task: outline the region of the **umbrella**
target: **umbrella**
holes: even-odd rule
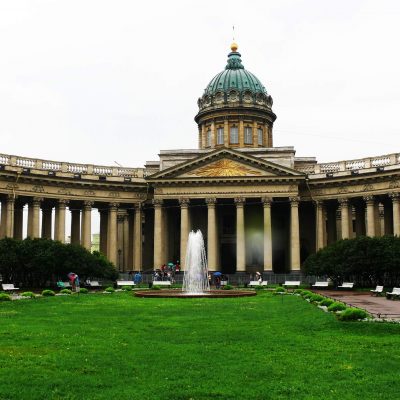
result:
[[[256,274],[256,275],[261,276],[261,273],[257,271]]]
[[[168,266],[172,266],[170,267],[174,266],[174,263],[170,262],[169,261]]]
[[[69,280],[74,281],[76,279],[77,275],[75,273],[71,272],[67,275],[69,279]]]
[[[220,276],[223,274],[220,272],[214,272],[214,274],[212,275],[216,276]]]

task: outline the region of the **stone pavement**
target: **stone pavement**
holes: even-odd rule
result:
[[[400,319],[400,301],[393,300],[389,300],[384,296],[371,296],[369,292],[346,291],[332,290],[318,290],[317,293],[345,303],[349,305],[364,309],[374,316],[380,318],[380,317],[394,319]]]

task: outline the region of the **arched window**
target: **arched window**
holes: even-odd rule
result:
[[[224,143],[224,129],[219,127],[218,129],[217,127],[217,145],[225,144]]]
[[[263,130],[260,128],[257,129],[258,145],[263,145]]]
[[[244,143],[247,144],[252,144],[253,142],[253,132],[251,127],[245,127],[244,132]]]
[[[209,147],[211,146],[211,131],[210,128],[207,132],[206,141],[206,146]]]
[[[238,131],[238,127],[236,126],[232,126],[230,129],[230,143],[233,144],[238,144],[239,142]]]

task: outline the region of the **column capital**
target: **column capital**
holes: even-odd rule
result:
[[[367,204],[373,204],[374,202],[374,196],[370,195],[366,196],[364,196],[363,199]]]
[[[7,194],[6,201],[7,203],[11,203],[16,201],[15,200],[17,196],[16,196],[13,194]]]
[[[137,202],[139,203],[135,203],[134,206],[134,210],[135,212],[139,212],[142,211],[143,207],[143,203],[141,202]]]
[[[41,202],[45,201],[44,200],[44,198],[42,197],[34,197],[33,196],[32,201],[33,206],[40,206]]]
[[[322,200],[315,200],[314,203],[316,207],[316,208],[320,208],[324,206],[324,201]]]
[[[399,201],[400,199],[400,193],[398,192],[391,192],[393,193],[389,193],[389,198],[393,199],[391,200],[394,201]]]
[[[243,207],[246,201],[247,200],[243,197],[236,197],[238,198],[234,198],[234,201],[236,205],[236,207]]]
[[[94,203],[93,201],[84,201],[83,206],[84,209],[86,210],[90,210],[92,207]]]
[[[293,197],[289,197],[289,199],[292,207],[293,206],[298,206],[298,205],[300,201],[300,197],[299,196],[295,196]]]
[[[188,198],[179,198],[179,203],[181,207],[181,208],[183,207],[187,207],[185,208],[189,207],[190,203],[190,199]]]
[[[264,207],[268,206],[272,206],[271,205],[273,199],[270,197],[265,196],[267,197],[262,197],[261,200],[263,204]]]
[[[153,203],[154,207],[161,207],[163,204],[163,199],[158,199],[156,198],[152,200],[152,205]]]
[[[116,211],[118,208],[120,204],[116,202],[110,202],[109,205],[109,209],[113,211]]]
[[[339,198],[338,201],[341,207],[344,207],[348,205],[349,203],[349,199],[347,198]]]
[[[69,200],[67,199],[59,199],[58,202],[58,206],[61,207],[65,207],[69,204]]]
[[[215,205],[217,201],[217,199],[215,198],[206,198],[205,201],[207,205],[207,207],[210,207],[215,206]]]

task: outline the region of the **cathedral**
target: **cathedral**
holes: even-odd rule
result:
[[[100,220],[100,250],[123,272],[134,270],[149,271],[179,259],[184,271],[187,238],[190,231],[200,229],[204,235],[209,269],[227,274],[242,274],[260,271],[271,274],[301,274],[302,262],[311,254],[337,240],[359,236],[400,235],[400,153],[320,164],[314,157],[296,157],[294,147],[273,147],[273,127],[276,116],[273,111],[273,100],[260,80],[244,67],[237,45],[233,43],[224,69],[213,77],[198,100],[198,112],[194,119],[198,127],[198,149],[161,150],[158,161],[148,161],[144,168],[128,168],[54,161],[0,154],[0,194],[1,204],[0,237],[23,238],[23,227],[27,226],[27,236],[49,238],[65,242],[69,236],[70,241],[92,249],[92,214],[97,209]]]

